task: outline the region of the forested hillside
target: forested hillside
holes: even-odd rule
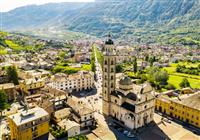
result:
[[[109,33],[107,32],[112,32],[114,38],[141,43],[152,43],[171,44],[194,45],[200,45],[200,1],[198,0],[120,0],[104,1],[100,0],[96,0],[96,2],[90,3],[70,3],[48,4],[38,6],[34,5],[20,8],[14,10],[3,14],[3,27],[7,30],[16,31],[28,31],[36,33],[37,30],[49,33],[49,30],[52,30],[56,28],[56,31],[64,32],[69,31],[81,32],[99,37],[103,37]]]

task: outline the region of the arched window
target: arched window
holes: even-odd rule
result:
[[[114,63],[112,59],[111,64],[112,66]]]
[[[107,72],[107,68],[105,68],[104,71]]]
[[[111,80],[113,80],[113,76],[111,76]]]
[[[107,65],[107,60],[106,61],[105,59],[104,64]]]

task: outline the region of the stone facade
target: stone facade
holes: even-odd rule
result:
[[[145,125],[153,121],[154,108],[155,104],[155,99],[153,95],[152,94],[152,87],[147,83],[141,85],[137,85],[133,84],[130,78],[126,76],[122,77],[120,81],[119,82],[119,86],[120,87],[116,88],[116,75],[115,71],[116,61],[116,57],[114,49],[114,45],[113,41],[109,37],[108,41],[105,42],[105,48],[103,66],[103,81],[102,90],[103,100],[103,104],[102,108],[104,116],[113,118],[115,121],[126,127],[130,129],[136,129]]]

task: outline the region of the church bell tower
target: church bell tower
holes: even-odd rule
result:
[[[109,116],[110,114],[110,94],[115,90],[116,78],[115,73],[116,62],[116,58],[114,48],[114,43],[111,38],[111,37],[110,33],[106,42],[105,40],[104,52],[103,63],[103,77],[102,88],[103,102],[102,109],[104,116]]]

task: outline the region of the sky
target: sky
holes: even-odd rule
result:
[[[90,2],[95,0],[0,0],[0,12],[6,12],[10,10],[15,9],[15,8],[27,5],[36,4],[38,5],[52,2],[58,2],[56,3],[63,2]]]

